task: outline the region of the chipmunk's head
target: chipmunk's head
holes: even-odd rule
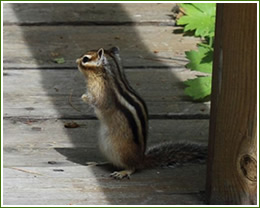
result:
[[[85,75],[89,74],[90,73],[102,73],[104,69],[103,70],[103,66],[106,62],[107,61],[105,56],[104,54],[104,50],[105,49],[101,48],[100,49],[96,51],[92,51],[88,52],[76,60],[77,66],[78,64],[78,69]]]

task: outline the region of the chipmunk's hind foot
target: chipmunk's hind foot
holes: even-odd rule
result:
[[[124,178],[126,178],[130,179],[131,174],[132,174],[136,171],[134,170],[124,170],[122,171],[116,171],[110,174],[110,177],[113,177],[114,179],[118,179],[120,180]]]

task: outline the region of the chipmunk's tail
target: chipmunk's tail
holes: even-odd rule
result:
[[[181,165],[187,163],[203,163],[206,161],[207,157],[207,146],[193,143],[161,143],[163,144],[156,145],[148,149],[145,155],[144,163],[142,168],[151,168],[161,166],[176,166]]]

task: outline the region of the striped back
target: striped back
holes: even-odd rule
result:
[[[114,77],[114,83],[117,91],[116,96],[118,100],[117,101],[118,106],[124,114],[128,121],[132,129],[133,134],[135,143],[143,145],[143,149],[145,152],[147,136],[148,128],[148,112],[146,104],[142,98],[138,94],[130,85],[127,79],[120,60],[119,51],[113,48],[105,52],[106,56],[110,57],[112,61],[110,69]]]

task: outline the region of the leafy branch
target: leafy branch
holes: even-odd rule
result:
[[[216,3],[183,3],[179,6],[185,11],[185,15],[180,18],[177,22],[178,25],[184,25],[184,33],[192,31],[196,37],[200,37],[204,40],[203,43],[198,44],[198,50],[196,51],[192,50],[185,53],[187,58],[189,62],[186,66],[186,68],[200,72],[207,73],[207,75],[198,77],[194,79],[185,81],[184,83],[187,87],[185,89],[185,94],[189,96],[194,100],[202,100],[210,95],[211,91],[212,62],[213,60],[213,50],[215,29]]]

